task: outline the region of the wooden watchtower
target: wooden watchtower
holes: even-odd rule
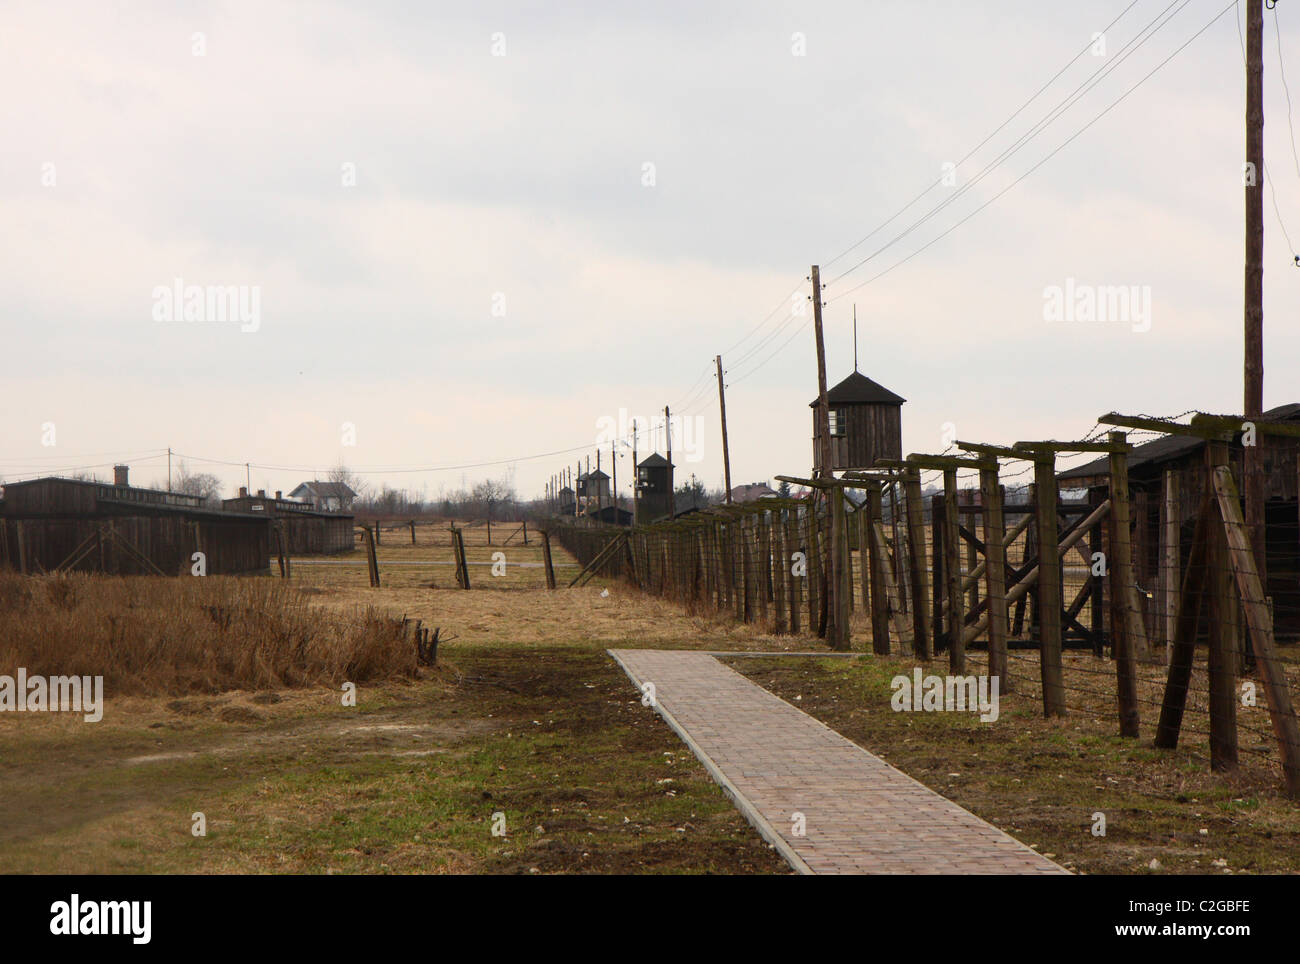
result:
[[[830,412],[831,472],[868,469],[880,458],[901,459],[901,406],[906,400],[855,370],[846,378],[827,391]],[[819,401],[815,400],[809,404],[813,411],[813,436],[814,472],[822,473],[821,422],[818,411]]]
[[[643,525],[668,516],[670,511],[670,500],[673,489],[673,465],[662,455],[655,453],[642,460],[637,467],[637,490],[639,498],[637,503],[636,524]]]

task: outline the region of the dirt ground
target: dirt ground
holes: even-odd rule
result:
[[[456,653],[420,682],[361,688],[356,707],[343,707],[338,693],[318,689],[171,699],[135,698],[110,707],[103,722],[88,728],[60,715],[10,715],[0,732],[0,872],[79,873],[788,873],[788,867],[756,834],[662,721],[639,703],[636,692],[603,652],[535,649],[527,654]],[[194,836],[196,813],[206,820],[206,836]]]

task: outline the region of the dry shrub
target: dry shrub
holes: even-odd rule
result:
[[[139,694],[201,692],[357,682],[415,674],[416,650],[401,621],[378,614],[371,608],[349,612],[323,611],[309,607],[306,597],[290,586],[272,579],[131,577],[118,578],[81,574],[33,577],[0,572],[0,673],[13,674],[19,666],[40,675],[102,675],[110,692]]]

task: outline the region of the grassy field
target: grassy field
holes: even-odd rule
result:
[[[33,596],[26,605],[95,633],[103,629],[89,614],[128,609],[135,626],[94,661],[63,667],[59,640],[39,668],[49,672],[94,672],[171,632],[180,654],[204,655],[183,642],[200,634],[210,604],[232,609],[236,630],[276,616],[294,627],[302,614],[319,627],[353,627],[372,609],[391,624],[406,615],[442,628],[444,639],[437,668],[414,668],[413,651],[357,688],[357,706],[342,706],[339,673],[232,675],[156,671],[133,680],[120,670],[107,682],[104,719],[92,725],[71,714],[0,714],[0,872],[160,872],[787,873],[789,867],[759,838],[603,651],[612,645],[711,646],[724,649],[782,648],[793,643],[761,638],[751,628],[708,623],[618,585],[552,593],[502,579],[468,591],[409,584],[372,589],[348,567],[300,567],[291,579],[117,580],[81,577],[70,596],[51,579],[28,579],[8,591]],[[10,672],[42,654],[10,646],[0,671]],[[411,549],[381,544],[381,566]],[[193,813],[205,815],[207,836],[192,835]],[[505,837],[492,835],[495,814],[504,819]],[[572,563],[557,547],[557,564]]]
[[[428,527],[385,532],[378,552],[382,586],[369,587],[362,552],[293,562],[292,577],[194,580],[31,579],[0,584],[9,617],[23,610],[26,636],[6,635],[0,673],[33,662],[51,672],[110,671],[104,720],[90,725],[68,714],[0,714],[0,872],[503,872],[784,873],[788,871],[603,652],[610,647],[689,648],[764,654],[726,658],[739,670],[959,803],[1076,870],[1097,873],[1234,873],[1300,871],[1300,808],[1283,798],[1262,709],[1242,710],[1242,768],[1235,774],[1211,774],[1205,754],[1203,681],[1198,675],[1180,750],[1156,751],[1149,740],[1163,669],[1142,665],[1143,740],[1115,737],[1114,681],[1108,661],[1067,657],[1068,718],[1042,719],[1033,655],[1013,657],[1016,693],[1002,696],[1002,718],[990,726],[958,713],[893,713],[888,680],[912,670],[911,661],[863,656],[849,660],[789,655],[823,645],[808,635],[775,637],[756,626],[683,610],[621,583],[597,579],[581,589],[545,591],[537,544],[503,544],[510,528],[466,528],[469,561],[490,563],[492,552],[506,552],[505,575],[471,566],[472,591],[456,588],[447,530]],[[357,706],[342,706],[340,683],[355,676],[369,624],[389,633],[405,617],[439,628],[443,641],[437,667],[416,667],[410,646],[385,636],[384,659],[359,679]],[[857,647],[870,637],[868,615],[860,606],[853,617]],[[204,644],[220,632],[241,661]],[[577,573],[575,562],[556,544],[559,573]],[[1107,814],[1107,836],[1089,832],[1095,812]],[[206,837],[191,834],[194,813],[206,817]],[[974,652],[967,672],[980,673],[982,655]],[[257,646],[269,626],[275,646]],[[290,644],[311,638],[315,651]]]

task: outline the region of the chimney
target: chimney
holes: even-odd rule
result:
[[[282,490],[275,490],[275,499],[278,501],[282,500]]]
[[[246,487],[241,486],[238,490],[238,496],[242,499],[247,498],[248,494],[248,491]]]
[[[128,478],[129,467],[125,465],[114,465],[114,484],[117,486],[129,486]]]
[[[259,489],[257,493],[258,498],[262,499],[266,499],[266,491],[263,489]]]

